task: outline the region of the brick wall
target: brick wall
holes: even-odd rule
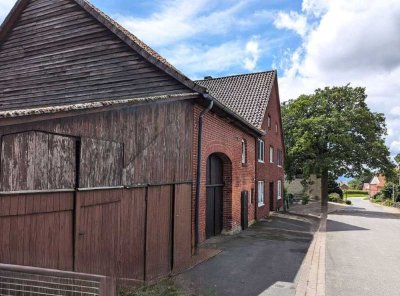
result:
[[[266,135],[262,137],[265,143],[265,159],[264,163],[257,162],[256,181],[264,181],[265,185],[264,206],[258,207],[258,203],[256,198],[257,214],[257,219],[263,218],[269,215],[270,209],[270,199],[273,198],[273,210],[283,206],[283,199],[277,200],[278,180],[282,180],[282,194],[283,196],[284,178],[284,171],[283,166],[279,167],[277,164],[277,149],[284,151],[283,135],[280,114],[280,105],[277,81],[275,81],[262,126],[262,129],[267,131]],[[273,163],[270,163],[270,146],[274,147],[274,158]],[[269,183],[273,183],[274,192],[274,196],[270,196]],[[270,129],[268,126],[268,115],[271,119],[271,124]],[[284,153],[282,153],[282,161],[284,161]],[[275,126],[277,123],[278,129],[276,132]],[[256,190],[257,192],[257,185]]]
[[[254,221],[255,217],[255,210],[254,206],[255,198],[250,196],[251,192],[255,187],[255,149],[256,139],[223,118],[210,111],[203,119],[203,132],[201,185],[200,200],[200,213],[199,217],[201,242],[205,240],[206,210],[206,166],[208,157],[214,153],[218,153],[224,164],[224,180],[225,184],[224,191],[224,214],[223,221],[225,233],[233,233],[241,230],[241,191],[249,191],[249,203],[248,218],[249,222]],[[197,152],[198,120],[200,113],[204,108],[195,104],[194,113],[193,166],[193,180],[196,180]],[[242,143],[243,138],[246,142],[247,148],[247,160],[245,165],[242,165],[241,159]],[[193,199],[195,195],[195,185],[193,191]]]

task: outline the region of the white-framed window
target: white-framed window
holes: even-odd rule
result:
[[[282,181],[280,180],[278,180],[277,185],[277,198],[278,200],[282,198]]]
[[[258,139],[258,162],[264,163],[265,159],[265,143],[262,139]]]
[[[269,155],[269,159],[270,163],[274,163],[274,150],[273,146],[270,146]]]
[[[258,181],[258,191],[257,189],[258,197],[258,207],[264,206],[264,181]]]
[[[283,155],[282,151],[278,149],[277,152],[277,163],[278,167],[282,167],[283,163]]]
[[[242,164],[245,164],[246,162],[246,142],[243,138],[242,143],[242,151],[241,160]]]

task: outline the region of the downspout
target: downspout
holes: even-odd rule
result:
[[[201,178],[202,148],[202,138],[203,122],[203,118],[212,108],[214,104],[213,98],[207,94],[203,94],[203,97],[210,102],[207,108],[202,111],[199,116],[198,126],[197,159],[196,187],[195,200],[195,246],[196,254],[198,254],[198,245],[200,240],[199,219],[200,194],[201,186]]]

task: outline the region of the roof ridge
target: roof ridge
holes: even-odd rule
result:
[[[219,77],[214,77],[206,79],[203,79],[195,80],[195,82],[200,81],[214,80],[230,78],[238,77],[249,76],[263,74],[270,73],[272,72],[277,73],[277,70],[275,69],[270,70],[257,72],[256,72],[240,74],[231,75]]]

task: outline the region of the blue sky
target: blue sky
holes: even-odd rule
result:
[[[387,144],[393,156],[400,152],[400,1],[396,0],[214,0],[148,0],[136,1],[116,0],[112,1],[92,0],[93,3],[155,49],[179,69],[192,79],[198,79],[210,75],[215,77],[234,74],[277,69],[279,77],[280,96],[282,101],[295,98],[304,93],[311,93],[317,88],[350,83],[354,86],[363,86],[367,88],[368,97],[367,102],[372,110],[386,114],[388,129]],[[4,18],[16,0],[0,0],[0,21]]]

